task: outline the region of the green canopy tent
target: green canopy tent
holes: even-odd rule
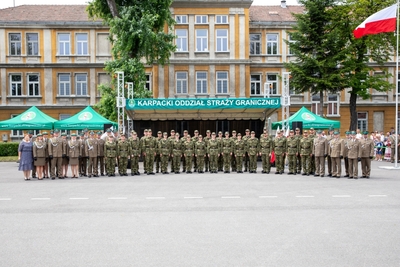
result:
[[[65,130],[80,130],[84,129],[95,130],[99,130],[104,128],[104,124],[111,124],[115,129],[118,128],[118,124],[109,120],[105,118],[99,114],[89,106],[84,109],[73,116],[69,118],[63,120],[57,121],[54,125],[54,129]]]
[[[308,129],[312,128],[317,129],[325,129],[332,128],[339,129],[340,127],[340,122],[338,121],[325,119],[313,113],[303,106],[303,107],[294,114],[293,115],[289,117],[289,126],[291,130],[292,128],[292,123],[295,122],[302,122],[302,128],[304,129]],[[278,122],[273,122],[272,125],[272,129],[282,128],[282,121]]]
[[[53,125],[57,120],[47,115],[34,106],[33,106],[27,110],[19,115],[11,119],[0,121],[0,130],[38,130],[53,129]]]

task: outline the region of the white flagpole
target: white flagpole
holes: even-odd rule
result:
[[[398,103],[399,85],[398,87],[399,80],[398,76],[399,69],[398,71],[399,65],[399,0],[397,0],[396,19],[396,70],[396,88],[395,115],[395,136],[396,134],[395,143],[395,168],[397,168],[398,162],[398,111]]]

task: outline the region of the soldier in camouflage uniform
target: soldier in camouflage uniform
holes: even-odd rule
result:
[[[157,173],[159,173],[161,161],[160,152],[158,148],[158,143],[162,138],[162,133],[163,132],[159,131],[157,133],[156,142],[157,140],[157,145],[155,158],[156,172]]]
[[[225,132],[225,138],[222,139],[222,152],[224,167],[224,173],[230,173],[231,158],[232,156],[233,147],[231,139],[229,137],[229,132]]]
[[[144,171],[145,175],[147,172],[146,166],[145,145],[145,141],[148,135],[148,129],[144,129],[143,135],[140,139],[140,144],[142,155],[142,159]]]
[[[233,172],[236,172],[237,171],[236,164],[236,160],[235,153],[234,149],[232,150],[231,163],[231,168]],[[232,149],[233,147],[234,148],[235,141],[237,140],[237,133],[234,129],[232,132],[232,136],[230,137],[232,145]]]
[[[289,170],[288,174],[291,175],[296,175],[297,170],[296,169],[297,157],[299,154],[299,139],[294,135],[294,131],[290,129],[289,136],[286,142],[286,148],[289,165]]]
[[[170,137],[169,135],[168,139],[170,142],[172,147],[172,143],[175,139],[175,130],[171,130],[170,133]],[[173,158],[174,158],[172,153],[171,153],[169,161],[170,159],[171,163],[171,172],[174,172],[174,167]]]
[[[304,130],[303,133],[303,137],[304,138],[300,139],[299,145],[299,149],[301,157],[303,171],[302,175],[310,175],[311,169],[311,160],[313,143],[313,139],[309,138],[308,135],[308,130]]]
[[[340,138],[339,133],[340,132],[336,131],[334,133],[334,138],[330,140],[328,147],[328,153],[330,157],[332,166],[332,177],[340,178],[341,174],[341,159],[343,159],[344,143],[342,139]]]
[[[246,150],[244,160],[244,172],[247,172],[248,171],[249,163],[249,156]],[[248,139],[250,139],[251,135],[250,137],[250,130],[248,129],[245,130],[245,134],[242,138],[246,143]]]
[[[182,172],[186,172],[186,159],[184,153],[184,149],[182,149],[182,158],[181,156],[182,162]],[[188,132],[187,130],[184,130],[183,135],[180,140],[181,140],[182,145],[184,145],[184,141],[185,142],[187,138]]]
[[[271,154],[274,149],[274,143],[272,138],[270,137],[266,128],[264,128],[264,130],[263,134],[260,138],[260,154],[262,161],[262,173],[266,173],[266,174],[270,173],[271,168],[271,164],[270,160]]]
[[[317,132],[317,136],[314,140],[313,145],[312,155],[313,153],[315,160],[315,171],[314,176],[317,176],[324,177],[325,173],[325,159],[327,156],[328,152],[328,148],[327,139],[322,136],[322,132],[323,131],[319,130]]]
[[[143,148],[145,159],[145,170],[147,171],[147,175],[154,175],[154,159],[156,152],[157,147],[157,143],[156,138],[152,136],[152,130],[148,129],[147,133],[147,137],[144,140],[144,144],[142,148]]]
[[[310,173],[314,175],[315,173],[315,158],[314,153],[311,157]],[[309,138],[313,140],[313,142],[316,137],[314,128],[310,128],[309,134]]]
[[[328,148],[329,151],[330,142],[334,139],[334,129],[329,127],[328,134],[326,137]],[[328,152],[327,158],[328,172],[328,176],[331,177],[332,175],[332,163],[331,158],[329,153]]]
[[[194,153],[194,144],[192,140],[191,141],[191,136],[188,134],[186,137],[186,141],[183,142],[183,147],[184,155],[186,163],[186,173],[190,174],[192,173],[192,169]]]
[[[108,177],[115,176],[115,166],[117,154],[117,146],[113,136],[111,136],[113,135],[109,136],[108,141],[105,142],[104,147],[105,156],[106,166],[106,172],[108,176]]]
[[[138,137],[137,138],[137,133],[134,131],[132,131],[132,135],[129,139],[131,155],[131,175],[140,175],[139,168],[139,159],[141,154],[141,150],[140,141]]]
[[[210,164],[208,155],[206,152],[205,161],[205,172],[208,172],[210,169]],[[211,131],[209,130],[206,131],[206,136],[203,138],[207,145],[208,145],[208,142],[211,138]]]
[[[302,167],[301,160],[300,150],[297,152],[299,152],[296,158],[296,166],[297,174],[300,174],[301,172]],[[301,135],[300,128],[296,128],[295,131],[295,138],[297,138],[299,144],[303,136]]]
[[[202,135],[200,135],[198,136],[198,140],[199,141],[195,142],[195,156],[197,164],[197,169],[198,173],[204,173],[204,164],[207,153],[207,142],[204,141]]]
[[[127,171],[128,160],[130,157],[131,153],[130,144],[128,140],[126,140],[125,134],[121,132],[120,135],[120,139],[117,145],[117,152],[119,165],[118,163],[118,169],[120,176],[128,176]]]
[[[171,142],[171,146],[173,157],[173,171],[176,173],[174,174],[179,174],[180,172],[180,165],[182,154],[182,143],[180,139],[179,140],[179,135],[178,131],[175,135],[175,139],[172,141]]]
[[[222,152],[222,144],[223,134],[220,130],[218,133],[218,137],[216,137],[216,139],[219,143],[219,147],[221,148],[221,151],[218,157],[218,171],[223,171],[223,156],[221,152]]]
[[[255,132],[253,131],[251,131],[251,137],[247,140],[246,144],[247,152],[248,153],[250,162],[249,163],[249,172],[252,173],[256,173],[257,171],[257,155],[258,157],[260,147],[259,146],[259,142],[258,138],[255,137]]]
[[[97,158],[99,154],[98,144],[98,140],[99,139],[95,138],[95,134],[92,130],[90,133],[90,138],[86,139],[85,144],[85,153],[88,157],[89,159],[88,174],[89,179],[93,175],[94,177],[98,177],[98,173]]]
[[[104,176],[105,171],[104,158],[104,146],[105,140],[101,139],[102,132],[98,131],[100,132],[97,132],[98,148],[99,151],[98,151],[97,166],[99,167],[101,176]]]
[[[215,132],[212,132],[211,137],[207,145],[207,153],[210,160],[210,173],[217,173],[218,165],[218,159],[220,155],[220,142],[216,139],[216,135]]]
[[[283,131],[277,131],[277,136],[274,140],[274,146],[275,160],[275,164],[276,170],[275,174],[283,174],[284,172],[284,160],[286,153],[286,139],[283,135]]]
[[[171,142],[168,138],[167,132],[165,132],[163,133],[163,137],[158,143],[158,150],[160,154],[161,160],[161,173],[166,174],[168,174],[168,160],[172,153],[171,146]]]
[[[234,143],[234,150],[236,161],[237,173],[243,173],[243,160],[245,156],[246,150],[246,141],[243,140],[241,134],[242,133],[237,133],[237,138],[235,142]]]
[[[199,131],[197,130],[194,131],[194,135],[191,139],[194,144],[200,139],[198,139],[199,137]],[[197,172],[197,161],[196,157],[191,158],[193,159],[194,172]]]

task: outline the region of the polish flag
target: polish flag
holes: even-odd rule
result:
[[[388,7],[374,14],[369,17],[353,31],[354,37],[356,38],[360,38],[366,35],[376,34],[384,32],[394,32],[396,29],[396,20],[397,4]]]

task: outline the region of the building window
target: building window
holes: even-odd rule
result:
[[[204,29],[199,29],[197,30],[196,31],[196,51],[201,52],[208,51],[208,30]]]
[[[58,35],[58,54],[61,55],[70,55],[70,34],[68,33],[61,33],[59,34]]]
[[[146,78],[145,89],[149,91],[152,91],[152,87],[151,80],[152,75],[150,74],[146,74]]]
[[[187,82],[187,72],[177,72],[176,75],[176,93],[179,94],[186,94],[188,93]]]
[[[368,129],[368,113],[366,112],[357,112],[357,128],[361,130],[361,132],[369,130]]]
[[[26,34],[27,48],[27,55],[30,56],[36,56],[39,54],[38,51],[39,47],[38,44],[38,34],[36,33],[28,33]]]
[[[216,15],[216,24],[227,24],[228,22],[228,16],[226,15]]]
[[[187,34],[187,30],[185,29],[180,29],[176,30],[176,32],[177,37],[176,40],[177,51],[182,52],[187,52],[188,50]]]
[[[189,23],[187,21],[187,15],[176,15],[175,18],[176,23],[179,24],[185,24]]]
[[[11,137],[23,137],[23,130],[12,130],[11,133]],[[11,117],[12,118],[16,117],[20,114],[12,114]]]
[[[207,72],[196,72],[196,93],[199,94],[205,94],[208,92],[207,85]]]
[[[59,120],[64,120],[69,118],[72,116],[69,114],[60,114],[59,116]],[[68,135],[69,137],[71,133],[71,130],[60,130],[62,135],[62,133],[64,133]]]
[[[208,22],[208,16],[206,15],[199,15],[195,16],[195,23],[198,24],[207,24]]]
[[[76,35],[76,51],[77,55],[88,55],[88,34],[86,33],[79,33],[77,34]]]
[[[328,95],[328,105],[327,116],[339,116],[339,96],[336,94],[330,94],[332,95]]]
[[[111,76],[109,74],[105,73],[98,73],[96,96],[96,97],[100,97],[101,95],[101,90],[99,89],[99,85],[103,85],[109,87],[111,86]]]
[[[267,34],[267,55],[277,55],[278,53],[278,34]]]
[[[278,75],[276,74],[267,74],[267,83],[271,84],[270,85],[270,94],[273,95],[277,95],[279,94],[278,87]]]
[[[10,49],[9,54],[13,56],[20,56],[21,54],[21,34],[17,33],[10,33],[9,36],[10,45],[9,48]]]
[[[79,96],[86,96],[88,95],[87,88],[87,74],[77,74],[75,78],[76,78],[76,85],[75,83],[76,95]]]
[[[289,55],[293,55],[293,51],[291,47],[291,45],[295,43],[295,42],[292,38],[292,34],[290,33],[288,33],[288,53]]]
[[[261,93],[261,75],[251,75],[251,87],[250,85],[251,91],[251,95],[260,95]]]
[[[311,109],[312,112],[320,116],[321,116],[321,115],[319,111],[320,105],[320,94],[318,93],[319,94],[312,95],[311,100],[312,100]]]
[[[10,76],[10,92],[11,96],[22,96],[22,75],[18,74],[13,74],[11,75]]]
[[[59,96],[69,96],[71,95],[70,82],[70,75],[68,74],[59,74],[59,93],[58,91]]]
[[[261,35],[259,34],[250,34],[250,54],[253,55],[259,55],[261,52]]]
[[[217,29],[216,32],[216,51],[219,52],[227,52],[228,50],[228,30],[226,29]]]
[[[216,75],[216,82],[217,94],[227,94],[228,92],[228,72],[217,72]]]
[[[35,74],[29,74],[27,78],[28,82],[28,96],[38,96],[40,95],[39,82],[39,75]]]

